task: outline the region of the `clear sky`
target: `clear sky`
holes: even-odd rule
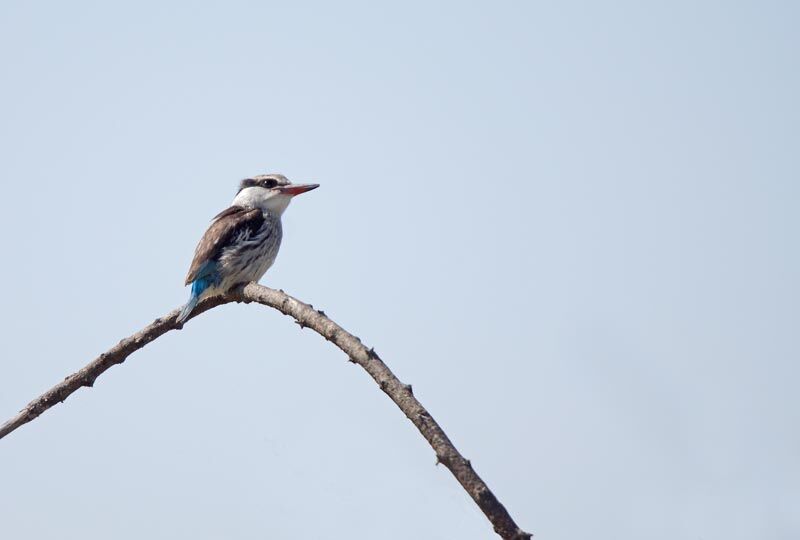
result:
[[[800,71],[797,2],[335,2],[2,2],[0,6],[0,158],[3,308],[0,312],[0,416],[4,418],[123,338],[186,300],[183,278],[208,219],[228,205],[241,177],[270,171],[323,187],[296,200],[285,214],[283,251],[263,281],[315,304],[378,351],[432,413],[518,521],[539,539],[797,539],[800,535],[800,252]],[[487,539],[491,527],[408,421],[362,371],[321,338],[265,307],[233,305],[214,310],[152,344],[34,422],[0,441],[0,520],[3,539],[130,539]]]

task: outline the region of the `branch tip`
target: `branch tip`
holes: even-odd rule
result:
[[[310,328],[333,343],[346,354],[349,362],[361,365],[386,394],[401,410],[433,448],[436,456],[436,465],[443,464],[454,476],[491,522],[496,532],[505,540],[530,540],[532,535],[521,530],[484,482],[474,470],[470,461],[463,457],[453,445],[442,428],[414,396],[412,384],[403,384],[379,358],[373,347],[365,348],[360,338],[349,333],[328,318],[323,310],[314,310],[312,304],[306,304],[288,295],[282,290],[273,290],[253,283],[237,287],[229,293],[204,300],[187,321],[214,307],[228,303],[257,303],[273,308],[294,319],[301,328]],[[15,416],[0,426],[0,439],[31,421],[58,402],[62,402],[81,387],[92,387],[99,376],[112,366],[124,362],[130,355],[170,330],[182,330],[185,324],[177,322],[177,311],[154,320],[152,324],[130,337],[123,339],[78,372],[71,375],[31,402]],[[366,357],[378,361],[365,361]]]

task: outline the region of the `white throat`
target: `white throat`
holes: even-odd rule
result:
[[[267,213],[280,217],[289,205],[292,197],[279,192],[258,187],[248,187],[241,190],[234,199],[231,205],[249,208],[257,208]]]

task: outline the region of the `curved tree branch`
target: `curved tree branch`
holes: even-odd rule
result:
[[[503,506],[473,469],[470,462],[459,453],[440,426],[414,396],[410,385],[403,384],[391,371],[372,348],[367,348],[360,340],[327,317],[325,313],[280,291],[251,283],[222,296],[214,297],[203,302],[192,312],[192,317],[220,305],[232,302],[257,303],[274,308],[286,315],[293,317],[300,326],[312,329],[347,354],[351,362],[360,365],[418,429],[436,453],[437,461],[447,467],[492,523],[497,534],[508,540],[525,540],[532,536],[519,528]],[[33,420],[49,408],[59,403],[83,386],[91,387],[99,376],[112,366],[124,362],[128,356],[170,330],[181,329],[183,325],[175,321],[180,310],[175,310],[158,319],[135,334],[122,340],[115,346],[34,400],[15,416],[0,426],[0,439],[19,427]]]

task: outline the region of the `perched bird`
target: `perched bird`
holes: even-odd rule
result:
[[[285,176],[278,174],[266,174],[243,179],[231,206],[214,217],[211,224],[197,246],[185,283],[191,286],[191,296],[176,320],[181,323],[187,319],[200,300],[226,292],[236,285],[258,281],[274,263],[282,238],[281,216],[294,196],[317,188],[319,184],[307,184],[293,185]]]

